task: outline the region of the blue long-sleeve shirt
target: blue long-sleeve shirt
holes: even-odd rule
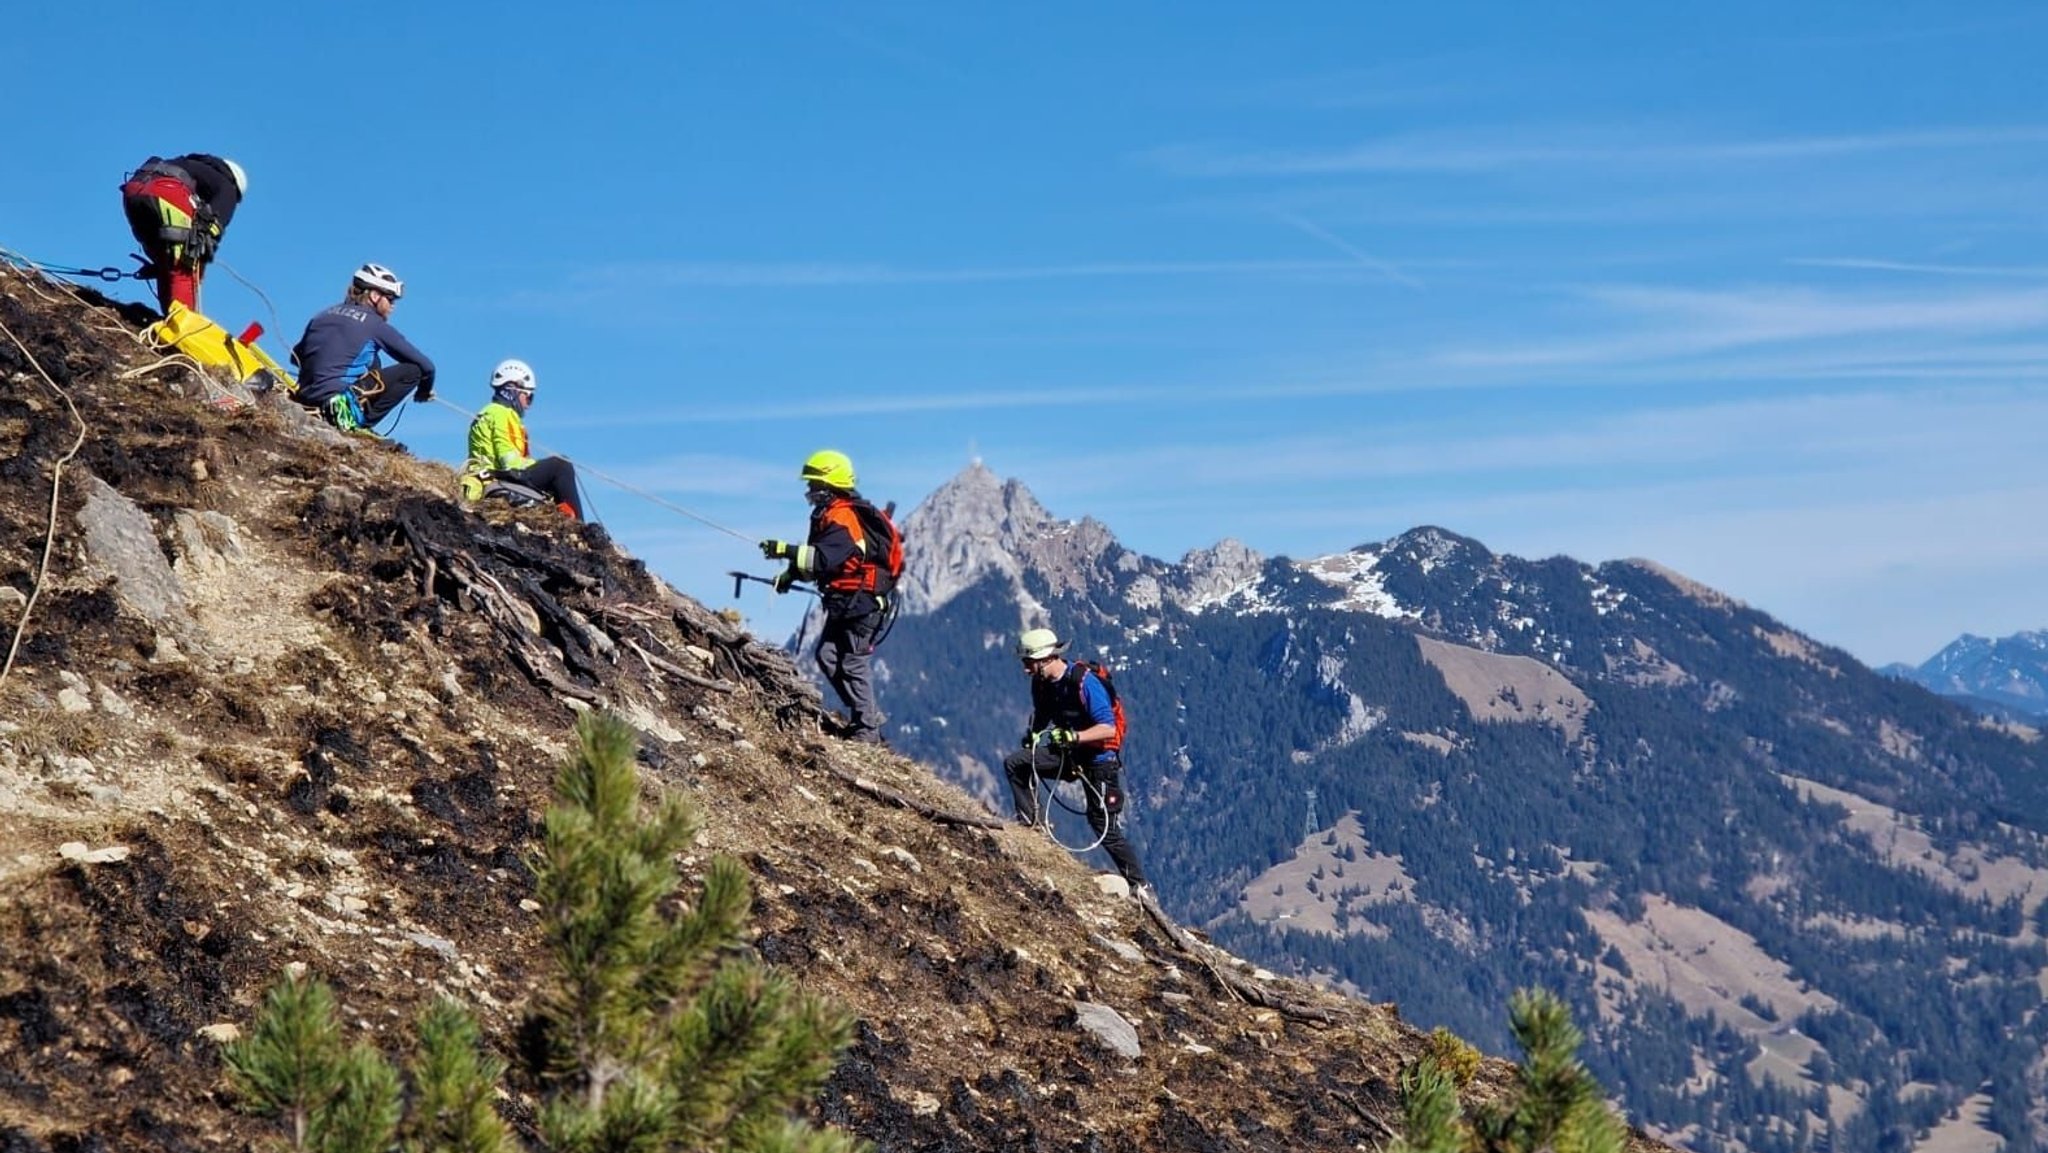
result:
[[[396,362],[419,366],[423,385],[430,389],[436,372],[433,362],[368,305],[344,302],[326,309],[312,318],[291,354],[301,373],[297,397],[302,404],[315,405],[341,393],[380,362],[380,351]]]
[[[1066,674],[1050,683],[1034,676],[1031,684],[1033,704],[1031,726],[1033,731],[1057,726],[1078,731],[1099,725],[1115,725],[1115,709],[1108,690],[1093,671],[1070,661]],[[1088,764],[1096,764],[1121,758],[1119,752],[1099,746],[1081,746]]]

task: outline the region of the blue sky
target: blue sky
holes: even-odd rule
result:
[[[217,150],[248,168],[252,190],[221,255],[276,303],[280,351],[365,259],[391,264],[409,283],[395,322],[443,365],[443,396],[477,407],[497,359],[520,355],[541,374],[531,429],[544,444],[750,537],[801,533],[800,460],[826,445],[852,453],[869,496],[911,505],[975,457],[1030,486],[1056,515],[1102,519],[1129,545],[1167,558],[1231,535],[1266,553],[1314,556],[1432,522],[1522,556],[1651,557],[1873,662],[1922,659],[1955,635],[2048,627],[2043,361],[2048,345],[2048,9],[2023,4],[957,4],[209,5],[172,36],[158,7],[123,2],[32,6],[10,17],[9,132],[17,177],[0,186],[0,244],[53,263],[110,264],[131,250],[113,186],[148,153]],[[594,508],[627,547],[709,605],[732,604],[727,568],[766,569],[748,544],[599,483]],[[396,434],[425,456],[459,457],[463,419],[414,408]],[[203,303],[229,327],[270,318],[264,304],[217,269]],[[794,624],[756,585],[739,605],[769,635]]]

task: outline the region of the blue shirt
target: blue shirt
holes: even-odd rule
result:
[[[1070,662],[1070,670],[1057,681],[1046,682],[1034,676],[1032,683],[1033,711],[1031,728],[1035,730],[1052,727],[1068,728],[1078,732],[1097,725],[1115,725],[1115,713],[1108,690],[1092,670],[1076,667]],[[1087,764],[1097,764],[1120,759],[1120,751],[1099,747],[1076,746],[1087,752]]]
[[[380,366],[380,351],[396,362],[419,366],[423,385],[430,389],[436,372],[433,363],[369,305],[344,302],[326,309],[311,319],[291,355],[300,372],[297,400],[313,406],[343,392],[371,369]]]

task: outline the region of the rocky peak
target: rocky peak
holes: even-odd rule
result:
[[[1190,550],[1177,566],[1124,549],[1108,526],[1090,517],[1067,521],[1054,517],[1019,480],[1002,480],[977,460],[928,496],[904,521],[905,538],[911,541],[902,585],[905,611],[931,613],[994,571],[1013,583],[1024,620],[1035,620],[1041,615],[1031,588],[1041,586],[1048,592],[1088,595],[1119,588],[1126,603],[1143,611],[1168,601],[1195,610],[1218,602],[1259,575],[1265,558],[1240,542],[1226,539],[1209,548]]]
[[[909,546],[900,590],[906,610],[917,613],[934,611],[993,570],[1015,579],[1020,570],[1020,555],[1027,544],[1046,535],[1058,523],[1020,482],[1000,479],[977,459],[933,492],[907,516],[902,527]]]
[[[1185,607],[1196,608],[1219,602],[1236,590],[1258,579],[1264,569],[1265,557],[1237,540],[1226,538],[1210,548],[1190,550],[1181,558],[1176,586]]]

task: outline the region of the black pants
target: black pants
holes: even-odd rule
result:
[[[496,477],[548,494],[557,504],[568,506],[578,520],[584,519],[574,464],[557,455],[540,460],[528,468],[519,470],[499,470]]]
[[[1074,780],[1086,775],[1086,816],[1089,827],[1101,840],[1101,845],[1126,881],[1133,887],[1146,883],[1137,855],[1121,830],[1120,814],[1124,805],[1120,761],[1112,760],[1086,766],[1076,765],[1058,751],[1039,746],[1010,753],[1004,763],[1019,818],[1029,823],[1038,824],[1043,817],[1038,808],[1037,781]]]
[[[416,365],[399,363],[384,365],[359,379],[354,387],[364,411],[363,424],[372,429],[401,404],[423,389],[422,370]]]

